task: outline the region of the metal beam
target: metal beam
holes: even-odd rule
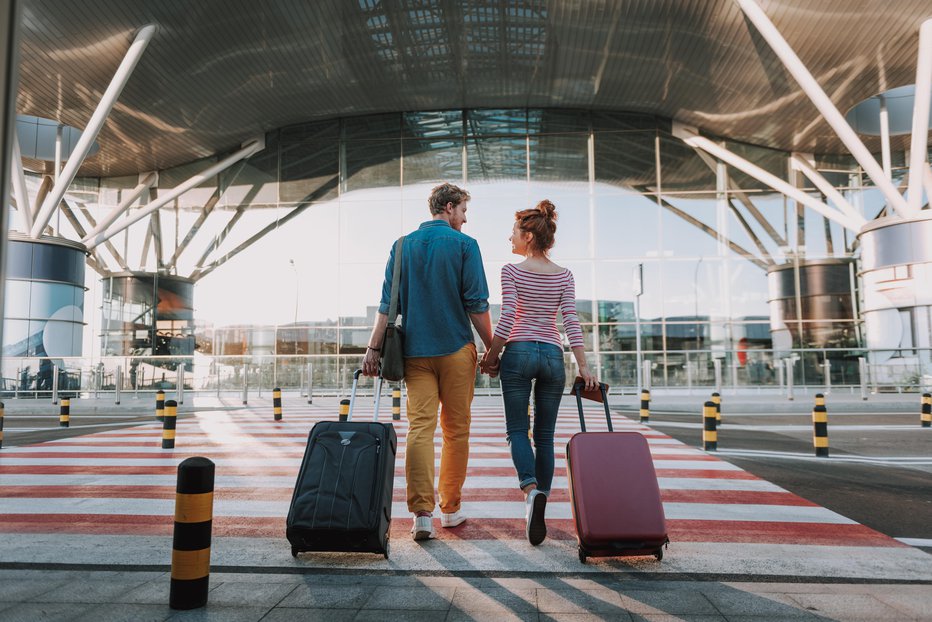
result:
[[[224,240],[244,214],[247,206],[243,204],[238,207],[233,215],[219,234],[215,236],[211,242],[207,247],[195,265],[197,270],[201,268],[211,253],[222,244]]]
[[[930,101],[932,97],[932,19],[927,19],[920,28],[914,99],[910,153],[910,180],[907,197],[910,212],[918,213],[922,205],[922,191],[924,180],[923,168],[928,168],[927,159]],[[932,194],[926,199],[932,202]]]
[[[263,237],[270,232],[278,228],[299,215],[309,207],[320,197],[324,196],[339,184],[339,175],[337,175],[306,197],[290,212],[281,218],[268,225],[225,255],[214,261],[205,268],[196,270],[188,277],[196,281],[206,276],[211,272]]]
[[[108,242],[106,248],[121,267],[123,269],[129,271],[129,267],[124,259],[114,246]],[[95,220],[86,207],[82,205],[80,209],[82,214],[83,214],[92,228],[95,224]],[[66,198],[62,203],[63,211],[68,204],[68,200]],[[78,235],[83,236],[82,231],[76,228]],[[98,261],[102,266],[105,263],[98,257]],[[96,257],[97,257],[94,250],[90,251]]]
[[[790,157],[790,166],[801,172],[833,203],[854,221],[859,222],[862,228],[867,221],[843,196],[840,192],[831,185],[814,167],[814,157],[810,154],[792,153]]]
[[[674,121],[673,126],[673,134],[691,146],[705,151],[751,176],[779,192],[814,210],[820,214],[855,232],[860,230],[861,224],[848,216],[815,199],[779,178],[706,138],[698,135],[695,129]],[[902,197],[897,195],[902,202]]]
[[[117,220],[145,191],[153,186],[158,180],[158,175],[154,171],[140,176],[138,185],[130,191],[130,193],[99,222],[94,227],[87,235],[83,236],[82,243],[86,244],[98,234],[105,230]]]
[[[128,217],[113,224],[107,229],[85,242],[88,247],[92,248],[139,221],[189,190],[200,185],[212,177],[241,160],[247,159],[256,153],[263,150],[265,146],[264,137],[260,137],[247,142],[237,151],[199,173],[162,195],[152,202],[141,208]]]
[[[758,31],[848,149],[882,192],[888,201],[901,216],[908,217],[914,213],[902,197],[896,191],[890,180],[886,178],[882,168],[848,123],[837,108],[755,0],[735,0],[748,19],[754,24]]]
[[[155,251],[157,271],[161,271],[164,267],[163,258],[163,247],[162,242],[160,214],[158,210],[155,210],[151,215],[149,222],[153,240],[153,247]]]
[[[50,191],[54,183],[52,176],[47,174],[42,176],[42,179],[40,183],[33,203],[32,214],[33,219],[38,212],[40,207]]]
[[[33,215],[25,178],[20,147],[18,139],[18,132],[14,131],[11,137],[12,146],[11,163],[11,175],[13,195],[16,201],[17,209],[23,220],[26,231],[30,231],[33,224]]]
[[[758,249],[768,265],[772,265],[776,263],[763,243],[750,226],[747,221],[738,209],[730,197],[728,203],[729,208],[744,230]]]
[[[759,223],[778,246],[787,246],[785,238],[781,235],[776,230],[750,199],[749,195],[742,190],[734,181],[729,178],[728,192],[736,197],[745,207],[755,220]],[[708,154],[699,149],[694,149],[695,153],[700,157],[713,172],[716,172],[716,160]]]
[[[140,270],[146,271],[147,258],[149,251],[150,244],[152,240],[152,230],[151,226],[146,228],[142,250],[139,265],[140,263]]]
[[[64,168],[50,193],[42,204],[31,230],[31,236],[37,239],[49,221],[93,145],[96,138],[147,46],[156,32],[156,25],[149,24],[139,30],[101,99],[91,118],[82,133]]]

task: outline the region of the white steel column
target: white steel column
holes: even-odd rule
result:
[[[896,212],[905,217],[912,215],[916,210],[911,209],[889,180],[884,175],[883,170],[837,108],[755,0],[734,0],[754,25],[848,149],[882,192],[888,203]]]
[[[158,182],[158,176],[156,172],[150,172],[144,176],[140,176],[139,183],[130,193],[127,197],[93,227],[84,237],[81,243],[86,243],[100,233],[104,231],[118,219],[144,192]]]
[[[816,187],[832,201],[836,207],[840,209],[853,220],[861,222],[862,226],[867,223],[864,218],[831,184],[828,180],[815,169],[814,165],[814,158],[812,154],[807,154],[793,153],[790,158],[791,167],[801,172],[816,185]]]
[[[882,160],[882,166],[886,179],[892,180],[892,170],[891,151],[889,127],[889,118],[886,97],[878,96],[880,108],[879,115],[879,121],[881,136]]]
[[[129,79],[142,54],[156,31],[156,26],[151,24],[140,29],[83,132],[52,190],[43,203],[33,225],[30,233],[33,238],[38,238],[49,222],[54,211],[57,207],[95,141],[99,132]]]
[[[11,167],[11,175],[13,195],[17,203],[17,210],[23,219],[26,231],[29,231],[33,225],[33,216],[28,191],[26,185],[20,146],[18,140],[18,133],[14,130],[11,137],[12,146]]]
[[[118,221],[103,231],[92,237],[85,238],[82,242],[91,250],[104,241],[134,224],[189,190],[203,183],[210,178],[241,160],[249,157],[265,148],[264,137],[252,140],[245,144],[241,149],[184,182],[126,218]]]
[[[844,214],[817,200],[781,179],[722,147],[710,140],[697,134],[695,129],[673,122],[673,135],[681,139],[687,144],[695,148],[699,148],[731,165],[785,195],[809,207],[825,217],[857,233],[866,221],[862,218],[856,220]],[[902,202],[902,197],[897,194]]]
[[[923,168],[928,168],[927,156],[930,104],[930,97],[932,97],[932,19],[927,19],[920,28],[913,112],[909,166],[908,203],[910,212],[918,213],[922,205],[922,189],[924,177]],[[932,194],[928,198],[932,202]]]

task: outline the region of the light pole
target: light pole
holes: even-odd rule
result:
[[[642,368],[642,355],[641,340],[640,317],[640,297],[643,292],[643,285],[642,281],[643,273],[643,263],[638,263],[634,269],[633,278],[633,291],[635,298],[636,347],[636,368],[637,390],[639,395],[643,387]]]

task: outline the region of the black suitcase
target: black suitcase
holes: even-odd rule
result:
[[[307,446],[297,479],[286,523],[286,533],[294,556],[307,551],[356,552],[382,553],[387,560],[389,554],[389,536],[397,441],[396,433],[391,423],[377,423],[382,378],[376,379],[375,412],[372,422],[354,422],[352,418],[360,369],[354,375],[349,414],[346,422],[324,421],[316,423],[310,432]]]

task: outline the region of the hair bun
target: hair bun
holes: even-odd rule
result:
[[[556,207],[551,201],[544,199],[537,204],[537,208],[543,217],[550,221],[556,221]]]

